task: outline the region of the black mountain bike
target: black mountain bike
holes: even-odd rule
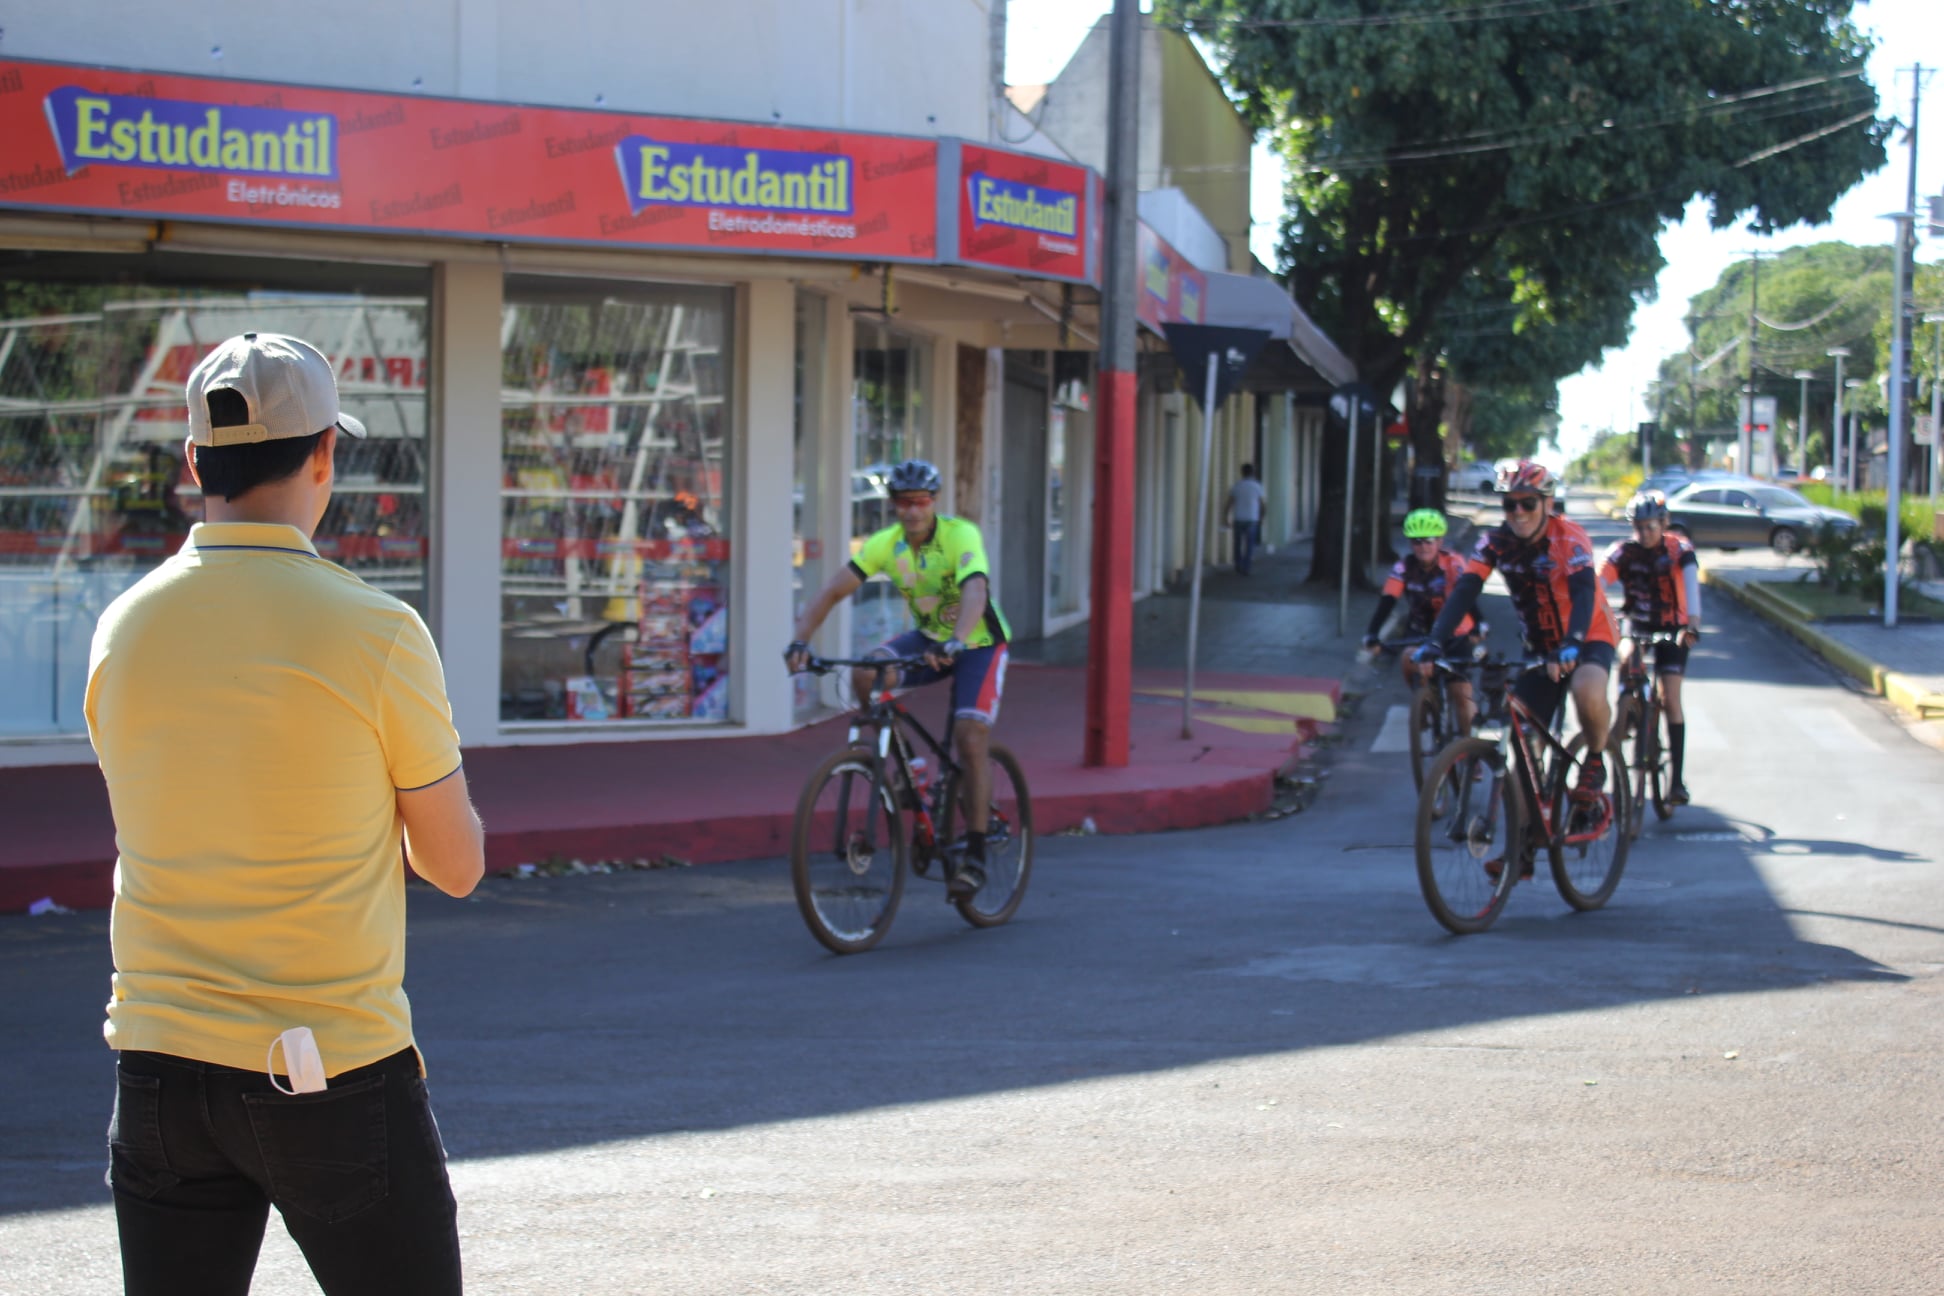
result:
[[[1626,768],[1632,781],[1630,835],[1637,839],[1644,825],[1644,805],[1651,803],[1659,820],[1671,818],[1676,807],[1669,798],[1671,779],[1664,729],[1664,712],[1659,686],[1649,680],[1648,650],[1661,644],[1681,642],[1682,631],[1645,631],[1632,634],[1634,649],[1619,669],[1620,692],[1615,712],[1614,729],[1617,741],[1631,740],[1631,757]]]
[[[1630,797],[1626,778],[1614,778],[1594,802],[1577,802],[1569,792],[1577,783],[1584,753],[1561,743],[1541,718],[1512,692],[1511,683],[1526,671],[1545,668],[1545,658],[1509,659],[1496,655],[1479,662],[1438,660],[1439,671],[1476,670],[1479,720],[1472,735],[1453,740],[1431,765],[1420,793],[1415,842],[1418,880],[1432,916],[1455,935],[1482,932],[1496,920],[1517,881],[1533,876],[1538,851],[1545,850],[1558,893],[1576,910],[1594,910],[1605,904],[1617,886],[1627,858]],[[1612,769],[1621,769],[1617,736],[1609,745]]]
[[[1467,682],[1467,675],[1461,670],[1431,670],[1425,681],[1412,689],[1407,725],[1410,765],[1415,788],[1421,790],[1424,785],[1426,771],[1448,743],[1461,734],[1456,710],[1448,691],[1451,684]],[[1428,641],[1428,635],[1382,641],[1377,647],[1385,654],[1403,653]]]
[[[792,842],[792,881],[799,910],[815,938],[837,954],[863,952],[883,938],[902,900],[906,872],[947,882],[963,860],[962,768],[950,755],[955,718],[948,718],[943,740],[936,739],[886,687],[889,670],[922,664],[923,658],[812,659],[806,668],[816,674],[857,666],[877,671],[869,697],[852,718],[846,745],[827,756],[810,774],[796,808]],[[950,900],[974,927],[995,927],[1008,921],[1019,907],[1030,878],[1034,847],[1030,798],[1021,766],[1008,750],[994,743],[989,749],[991,798],[983,870],[987,881],[975,894]]]

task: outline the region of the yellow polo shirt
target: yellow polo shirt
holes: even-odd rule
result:
[[[438,655],[424,623],[412,609],[321,557],[297,529],[278,524],[197,524],[183,549],[120,596],[102,614],[92,643],[85,714],[111,799],[119,852],[111,926],[115,970],[104,1035],[114,1049],[153,1051],[251,1070],[264,1070],[267,1047],[287,1028],[311,1026],[329,1076],[372,1063],[414,1044],[403,987],[405,921],[397,790],[426,787],[456,772],[461,761]]]

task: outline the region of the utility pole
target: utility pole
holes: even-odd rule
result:
[[[1902,468],[1904,441],[1908,434],[1908,380],[1912,324],[1909,307],[1914,281],[1914,252],[1917,188],[1918,128],[1925,67],[1919,64],[1910,69],[1913,76],[1912,115],[1906,135],[1910,159],[1905,210],[1890,216],[1897,228],[1896,261],[1893,294],[1893,334],[1887,464],[1885,588],[1883,610],[1885,628],[1897,627],[1900,577]]]
[[[1136,240],[1140,18],[1137,0],[1115,0],[1110,29],[1106,221],[1098,414],[1095,442],[1095,493],[1084,757],[1087,766],[1124,767],[1129,763],[1132,692],[1132,599],[1136,442]]]
[[[1697,385],[1698,369],[1698,317],[1690,313],[1686,320],[1690,333],[1689,356],[1687,434],[1690,457],[1701,443],[1698,433]],[[1690,458],[1683,466],[1691,464]]]

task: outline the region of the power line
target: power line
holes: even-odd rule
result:
[[[1497,0],[1493,3],[1428,10],[1405,10],[1386,14],[1296,19],[1254,19],[1235,17],[1184,18],[1168,25],[1187,33],[1190,28],[1203,28],[1217,32],[1226,30],[1348,28],[1396,26],[1468,21],[1496,21],[1543,17],[1628,4],[1633,0],[1583,0],[1569,4],[1554,3],[1549,0]]]

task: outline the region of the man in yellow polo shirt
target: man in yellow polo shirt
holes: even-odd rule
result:
[[[416,612],[318,555],[309,540],[330,500],[336,437],[365,431],[341,410],[330,362],[305,341],[259,332],[222,342],[188,379],[189,461],[203,492],[205,516],[180,551],[108,606],[93,637],[85,712],[111,799],[119,852],[111,928],[115,968],[105,1036],[117,1053],[117,1095],[110,1131],[110,1169],[127,1293],[247,1293],[270,1206],[275,1204],[325,1293],[457,1293],[462,1288],[455,1208],[403,990],[405,915],[401,841],[416,871],[452,896],[468,894],[483,872],[483,833],[471,806],[436,649]]]

